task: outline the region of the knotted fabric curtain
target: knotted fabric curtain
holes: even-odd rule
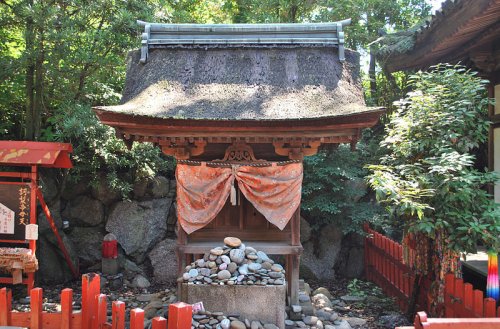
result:
[[[236,179],[240,190],[246,198],[271,223],[283,230],[300,204],[303,173],[302,163],[293,163],[281,166],[274,163],[270,166],[264,167],[237,165],[230,167],[210,167],[203,162],[198,167],[186,164],[178,164],[176,169],[177,187],[177,202],[178,220],[185,232],[189,234],[205,226],[213,220],[223,207],[230,193],[232,185]]]

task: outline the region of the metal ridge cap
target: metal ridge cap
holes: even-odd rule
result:
[[[254,24],[189,24],[183,23],[179,24],[161,23],[154,23],[137,20],[137,24],[141,26],[149,26],[152,32],[186,32],[193,33],[198,32],[202,33],[211,32],[237,33],[246,32],[293,32],[316,31],[323,31],[336,30],[338,25],[345,26],[349,25],[351,23],[351,19],[340,20],[342,21],[319,23],[276,23]]]

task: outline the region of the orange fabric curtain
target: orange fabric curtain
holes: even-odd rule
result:
[[[303,170],[301,163],[295,163],[279,166],[275,164],[267,167],[241,166],[236,165],[231,168],[212,167],[206,166],[205,162],[200,166],[193,166],[185,164],[178,164],[176,169],[177,185],[177,202],[178,220],[183,229],[189,234],[205,226],[213,220],[223,207],[230,193],[231,187],[235,178],[242,193],[267,220],[282,230],[286,225],[300,204]]]

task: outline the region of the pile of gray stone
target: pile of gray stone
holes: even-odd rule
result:
[[[249,319],[240,319],[240,316],[236,314],[234,315],[225,315],[221,312],[198,311],[200,312],[193,314],[192,329],[211,329],[215,328],[220,329],[278,329],[277,325],[271,324],[263,323],[257,320],[250,321]]]
[[[285,284],[285,271],[282,265],[276,263],[264,253],[242,243],[240,239],[232,237],[228,237],[224,239],[224,247],[217,247],[213,249],[202,258],[197,260],[186,266],[185,272],[177,281],[191,284],[232,285],[281,285]]]

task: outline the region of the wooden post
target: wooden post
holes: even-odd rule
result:
[[[292,217],[291,222],[291,245],[295,246],[300,245],[300,205]]]
[[[92,273],[82,275],[82,311],[81,309],[82,317],[82,329],[91,329],[93,316],[95,316],[93,306],[95,302],[95,297],[100,294],[100,278],[98,274]]]
[[[473,293],[473,309],[474,317],[482,317],[484,312],[484,295],[483,291],[478,290],[474,290]]]
[[[71,329],[72,327],[72,313],[73,309],[72,305],[73,293],[72,289],[67,288],[62,290],[61,295],[61,329]]]
[[[167,329],[167,321],[165,318],[161,317],[154,317],[152,321],[152,329]]]
[[[125,303],[121,301],[114,301],[112,304],[112,329],[124,329],[125,327]]]
[[[463,279],[459,278],[455,278],[455,288],[454,295],[456,299],[456,302],[452,305],[454,305],[454,313],[455,313],[454,317],[464,317],[463,313],[463,309],[464,303],[463,304],[464,296],[464,286]]]
[[[170,304],[169,306],[168,329],[190,329],[192,321],[192,306],[183,302],[179,302],[174,304]],[[130,329],[135,329],[134,327]]]
[[[36,209],[37,203],[36,192],[38,188],[37,166],[33,165],[32,167],[31,165],[31,171],[30,194],[30,224],[36,224],[37,222],[37,218]],[[29,240],[29,249],[32,250],[33,254],[35,254],[36,250],[36,240]],[[30,291],[29,289],[28,292]]]
[[[142,309],[136,308],[130,311],[130,329],[143,329],[144,327],[144,312]],[[175,329],[175,327],[170,327],[170,329]]]
[[[31,309],[30,322],[30,329],[42,329],[42,321],[43,299],[43,292],[42,288],[33,288],[30,293],[30,305]]]
[[[472,284],[468,283],[464,283],[464,288],[463,311],[463,316],[466,317],[474,317],[473,310],[473,288]]]
[[[485,298],[484,301],[484,317],[496,317],[496,301],[492,298]]]
[[[291,304],[294,305],[298,304],[298,300],[299,280],[299,265],[300,255],[296,254],[292,254],[290,257],[291,261],[291,273],[290,277],[291,293],[290,297],[291,299]]]
[[[10,326],[11,324],[12,299],[12,292],[11,290],[4,287],[0,289],[0,326]]]
[[[455,276],[450,273],[445,276],[445,294],[444,298],[445,306],[445,317],[454,317],[455,314],[453,304],[454,303],[453,296],[454,298],[455,284],[454,285]]]
[[[99,294],[95,296],[94,309],[94,315],[92,321],[92,328],[95,329],[100,329],[106,323],[107,317],[107,306],[106,295],[104,294]]]

